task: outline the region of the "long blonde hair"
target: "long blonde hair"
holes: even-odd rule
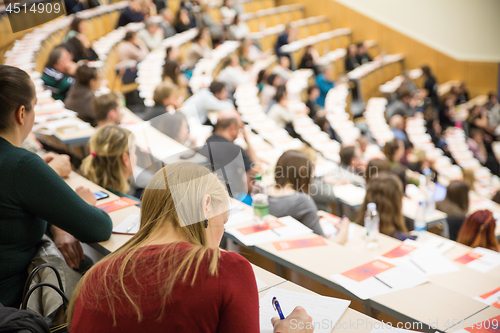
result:
[[[122,158],[124,153],[129,153],[129,149],[133,146],[135,140],[133,134],[128,130],[115,125],[107,125],[98,129],[92,136],[89,141],[90,155],[84,159],[80,168],[83,176],[95,183],[103,187],[122,193],[127,193],[130,188],[128,181],[124,173],[124,166]]]
[[[190,272],[194,270],[190,283],[194,285],[197,274],[204,259],[208,259],[208,274],[217,275],[217,268],[220,250],[208,247],[202,207],[202,199],[207,193],[211,198],[211,203],[215,209],[229,204],[229,196],[222,182],[205,167],[189,162],[177,162],[166,166],[156,173],[145,190],[142,199],[140,229],[127,243],[95,265],[86,273],[74,291],[68,310],[68,326],[71,322],[77,300],[80,296],[88,307],[99,307],[108,306],[116,326],[114,301],[121,300],[119,294],[125,295],[127,302],[135,311],[139,323],[143,318],[140,303],[139,295],[125,285],[124,279],[131,275],[137,279],[135,269],[137,262],[134,257],[141,247],[146,245],[151,236],[157,235],[167,227],[173,228],[187,242],[194,245],[184,250],[172,251],[178,243],[167,244],[158,257],[157,264],[140,273],[150,276],[156,276],[158,283],[158,294],[162,302],[160,318],[163,314],[166,303],[175,283],[180,279],[185,282]],[[113,266],[117,269],[118,274],[111,285],[106,279]],[[167,276],[164,271],[165,262],[170,269]],[[85,283],[90,278],[94,283]]]

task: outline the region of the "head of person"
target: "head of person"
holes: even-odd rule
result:
[[[123,40],[123,41],[131,43],[135,44],[134,43],[136,42],[137,36],[136,32],[132,31],[127,31]]]
[[[169,46],[166,51],[166,59],[168,60],[177,61],[180,55],[180,52],[178,48],[177,47]]]
[[[232,25],[238,25],[241,21],[239,14],[236,14],[233,19]]]
[[[400,179],[396,176],[390,173],[379,173],[378,177],[371,178],[367,185],[365,198],[358,218],[361,222],[366,212],[368,203],[375,203],[380,219],[380,232],[389,236],[394,236],[397,232],[406,233],[408,232],[402,212],[403,186]]]
[[[28,136],[31,131],[34,124],[35,115],[34,108],[37,101],[35,87],[29,75],[24,71],[15,67],[4,65],[0,65],[0,135],[11,135],[15,137],[17,142],[10,142],[16,145],[20,145]]]
[[[230,0],[224,0],[223,2],[223,6],[228,7],[226,8],[231,8],[232,6],[232,1]]]
[[[446,196],[444,200],[445,201],[453,204],[461,209],[463,214],[467,214],[469,207],[469,187],[464,181],[458,181],[454,180],[456,181],[451,181],[447,188]]]
[[[286,87],[285,85],[281,85],[277,87],[276,95],[275,93],[274,99],[276,102],[277,103],[281,104],[285,104],[287,100],[287,94]]]
[[[474,128],[473,127],[470,131],[470,138],[476,142],[478,143],[482,143],[483,141],[483,133],[480,129]]]
[[[358,52],[358,48],[357,48],[356,44],[350,44],[347,49],[347,53],[349,57],[354,57],[356,56]]]
[[[320,65],[318,69],[320,73],[324,75],[325,77],[329,79],[333,79],[333,77],[332,66],[326,65]]]
[[[357,143],[361,152],[361,153],[365,153],[367,148],[368,147],[370,143],[368,138],[364,135],[360,135],[356,141]]]
[[[161,15],[164,20],[164,21],[168,22],[172,24],[174,21],[174,16],[171,9],[169,8],[165,8],[160,11],[160,13]]]
[[[218,115],[217,122],[214,127],[214,133],[221,136],[225,137],[228,141],[232,142],[237,139],[239,132],[244,128],[244,124],[239,113],[235,110],[227,110],[221,111]]]
[[[122,115],[121,110],[120,99],[118,95],[114,92],[102,95],[95,98],[93,102],[93,107],[96,120],[99,126],[102,126],[106,124],[113,124],[118,125],[121,123]]]
[[[77,68],[75,75],[75,81],[80,84],[88,87],[94,92],[101,86],[102,78],[100,74],[97,69],[93,67],[89,67],[88,65],[82,65]]]
[[[185,7],[181,7],[178,11],[176,17],[176,21],[177,23],[188,24],[190,20],[188,11]]]
[[[170,78],[170,79],[174,84],[179,85],[179,76],[181,72],[179,64],[175,61],[167,59],[165,62],[163,69],[163,79]]]
[[[403,116],[399,114],[395,114],[390,118],[389,123],[391,129],[395,129],[399,130],[404,131],[405,127],[405,121]]]
[[[289,69],[290,69],[290,60],[288,56],[280,56],[279,59],[279,65],[284,68]]]
[[[152,121],[157,128],[161,128],[163,133],[181,144],[185,144],[189,137],[189,128],[187,120],[185,115],[181,112],[176,112],[165,116],[161,116],[156,118]]]
[[[151,243],[163,244],[165,248],[154,260],[158,261],[147,268],[153,274],[162,274],[167,262],[169,269],[168,277],[157,282],[157,295],[165,305],[176,283],[182,279],[186,272],[195,272],[185,283],[191,283],[202,270],[211,275],[217,275],[220,253],[219,247],[229,215],[229,197],[226,188],[219,178],[205,167],[189,162],[177,162],[166,165],[154,175],[144,191],[142,198],[139,230],[127,243],[92,267],[84,276],[75,290],[68,311],[68,322],[71,322],[77,299],[90,302],[98,307],[103,307],[116,319],[114,307],[110,306],[117,294],[131,295],[124,305],[134,310],[133,315],[140,322],[143,318],[143,309],[134,291],[128,288],[126,280],[134,277],[130,275],[137,263],[135,253]],[[105,281],[108,270],[118,265],[117,283],[109,284]],[[193,245],[179,252],[176,247],[181,241]],[[88,281],[96,281],[88,288],[82,288]],[[161,307],[158,312],[159,320],[165,313]],[[203,258],[208,260],[208,266],[204,264]],[[100,267],[104,269],[104,274],[99,271]]]
[[[134,135],[126,129],[122,128],[117,125],[105,125],[97,130],[92,136],[89,141],[89,145],[90,155],[83,160],[81,167],[82,174],[91,181],[103,187],[122,193],[127,193],[130,188],[128,181],[133,175],[133,171],[137,163],[137,157],[135,151]]]
[[[494,105],[498,104],[498,95],[496,93],[492,92],[491,91],[488,95],[488,100],[490,104]]]
[[[213,81],[210,85],[209,89],[210,91],[217,99],[222,100],[226,100],[228,97],[228,93],[227,89],[224,84],[218,81]]]
[[[176,85],[170,82],[164,81],[157,86],[153,94],[153,99],[156,106],[162,106],[166,107],[170,105],[175,106],[177,103],[178,98],[177,93],[177,89]]]
[[[311,101],[316,101],[316,100],[320,95],[320,91],[318,87],[319,86],[314,85],[310,85],[307,90],[308,99]]]
[[[75,31],[79,33],[85,33],[86,29],[87,26],[86,21],[81,18],[77,17],[75,17],[70,25],[70,31]]]
[[[405,153],[405,149],[403,141],[399,140],[393,140],[386,143],[383,149],[383,152],[388,160],[392,163],[392,162],[399,163],[401,159],[404,155]]]
[[[140,0],[131,0],[129,4],[129,8],[134,12],[141,12],[142,10],[142,1]]]
[[[158,25],[159,24],[154,21],[150,19],[145,22],[145,27],[148,32],[153,35],[154,34],[155,34],[159,27]]]
[[[406,104],[409,104],[413,96],[412,92],[410,90],[404,89],[405,90],[399,91],[398,96],[399,94],[399,99]]]
[[[329,122],[326,116],[325,112],[321,111],[314,117],[314,123],[320,127],[322,131],[323,131],[329,134],[330,127],[331,127]]]
[[[68,49],[64,46],[61,45],[54,48],[50,54],[47,62],[46,66],[54,69],[64,74],[67,74],[70,67],[72,63],[72,57]]]
[[[257,76],[257,83],[262,83],[267,82],[268,73],[267,73],[266,69],[261,69],[263,70],[260,70]]]
[[[496,251],[500,251],[499,243],[495,235],[496,221],[491,211],[487,210],[480,210],[482,211],[477,211],[466,218],[460,230],[457,238],[457,242],[474,248],[477,247],[481,247]]]
[[[267,83],[272,86],[277,87],[282,84],[282,80],[280,76],[276,74],[270,74],[267,79]]]
[[[361,42],[360,41],[357,45],[358,53],[362,55],[366,54],[367,52],[365,44]]]
[[[366,183],[367,185],[369,183],[371,179],[378,177],[380,174],[389,173],[391,170],[391,166],[387,159],[383,158],[381,159],[373,159],[368,162],[367,168],[365,173],[365,177]]]
[[[276,185],[282,188],[286,186],[291,186],[295,191],[309,194],[310,186],[313,176],[314,168],[314,164],[307,155],[301,152],[291,150],[285,152],[278,160],[275,169],[275,177]]]
[[[349,146],[345,146],[341,148],[339,153],[340,157],[340,163],[345,166],[351,168],[355,169],[359,167],[360,163],[360,159],[356,151],[356,147],[351,145]]]
[[[421,69],[424,76],[424,77],[428,78],[432,76],[431,70],[429,66],[425,65],[426,66],[422,66]]]

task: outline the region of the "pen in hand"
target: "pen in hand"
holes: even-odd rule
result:
[[[278,313],[281,320],[284,320],[285,318],[282,311],[279,303],[276,297],[273,297],[272,302],[273,307]]]

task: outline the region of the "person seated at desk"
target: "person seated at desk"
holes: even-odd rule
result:
[[[296,39],[296,33],[294,25],[292,23],[285,25],[285,29],[283,33],[279,34],[274,48],[275,53],[278,58],[284,56],[288,57],[291,61],[291,55],[292,54],[281,51],[281,47],[292,42]]]
[[[319,73],[315,78],[316,84],[320,91],[320,94],[317,99],[316,102],[320,107],[324,108],[326,96],[330,90],[336,85],[332,78],[333,77],[332,70],[332,66],[322,66],[318,69]]]
[[[237,54],[233,54],[222,60],[222,66],[220,71],[217,76],[217,81],[221,82],[225,84],[227,89],[231,92],[235,91],[237,86],[248,81],[248,78],[240,64]]]
[[[357,58],[359,64],[362,65],[369,62],[373,61],[373,60],[368,53],[368,51],[364,43],[362,42],[361,42],[357,44],[357,54],[356,58]]]
[[[180,7],[180,8],[177,13],[175,21],[175,29],[177,33],[181,33],[195,27],[196,23],[193,18],[192,20],[190,17],[188,9],[185,7]]]
[[[446,196],[444,200],[436,202],[436,209],[441,211],[447,214],[447,219],[449,227],[450,239],[456,241],[457,239],[458,233],[465,219],[469,209],[469,186],[465,183],[461,181],[452,181],[448,186],[446,192]]]
[[[110,124],[119,125],[122,119],[121,104],[120,98],[116,93],[113,92],[99,96],[94,99],[93,106],[95,117],[97,123],[97,127],[101,127]]]
[[[65,182],[44,160],[37,155],[19,147],[28,136],[32,129],[35,117],[34,107],[37,101],[35,87],[28,74],[22,70],[15,67],[0,65],[0,140],[0,182],[2,186],[0,193],[0,280],[0,303],[8,307],[16,307],[20,305],[25,282],[28,276],[28,267],[37,252],[39,243],[47,229],[48,224],[57,244],[71,268],[77,268],[83,258],[83,251],[78,240],[90,243],[104,241],[110,237],[112,229],[112,221],[105,212],[95,207],[96,200],[93,193],[87,188],[79,187],[74,191]],[[66,240],[60,242],[61,237]]]
[[[271,74],[267,77],[267,81],[263,86],[259,96],[260,100],[260,103],[262,107],[264,112],[268,112],[271,105],[276,94],[278,86],[283,85],[283,79],[279,75],[275,74]]]
[[[117,26],[118,27],[124,26],[130,23],[135,22],[142,22],[144,19],[144,12],[142,6],[142,0],[132,0],[129,4],[129,6],[125,8],[121,14],[120,15]]]
[[[401,179],[401,180],[405,187],[407,183],[413,184],[417,186],[419,185],[419,179],[407,176],[407,172],[408,168],[401,163],[401,159],[405,156],[405,145],[403,141],[399,140],[393,140],[386,143],[383,148],[383,152],[387,159],[391,165],[392,172],[398,175]]]
[[[259,172],[259,168],[256,164],[259,160],[248,137],[239,113],[234,109],[220,112],[212,135],[207,139],[206,144],[199,151],[200,154],[207,157],[213,170],[217,170],[226,169],[228,181],[231,191],[231,195],[237,199],[241,199],[248,194],[248,191],[255,174]],[[246,151],[234,143],[241,131],[244,139],[247,146]],[[232,162],[233,166],[229,168],[228,167]]]
[[[178,142],[188,147],[196,144],[196,139],[191,136],[188,124],[186,117],[183,113],[179,112],[172,113],[165,113],[163,116],[155,118],[151,120],[151,125],[166,135]]]
[[[358,53],[357,46],[354,44],[350,44],[347,49],[347,55],[345,59],[345,68],[346,72],[349,72],[358,67],[361,65],[358,60],[357,53]]]
[[[221,251],[219,247],[229,215],[229,195],[220,179],[207,169],[194,163],[178,162],[166,166],[156,173],[144,192],[141,210],[141,223],[139,231],[124,245],[99,262],[86,273],[76,289],[68,309],[68,324],[71,332],[87,333],[94,332],[97,326],[101,331],[133,332],[259,332],[259,303],[258,292],[252,267],[247,260],[235,252]],[[308,332],[294,330],[292,318],[303,326],[312,320],[302,308],[296,308],[286,320],[271,319],[275,332]]]
[[[495,234],[496,224],[496,220],[490,210],[481,210],[474,213],[466,218],[458,234],[457,242],[474,248],[476,247],[480,247],[500,252],[500,246]]]
[[[69,90],[75,81],[73,77],[78,67],[76,63],[72,61],[70,54],[65,46],[57,46],[51,52],[42,74],[41,78],[44,83],[44,87],[52,92],[52,97],[56,100],[64,100],[66,97]]]
[[[164,38],[163,31],[156,22],[150,19],[145,22],[145,28],[138,31],[137,35],[144,43],[150,51],[154,50],[160,46]]]
[[[168,38],[174,36],[177,32],[175,29],[174,24],[175,18],[170,8],[164,8],[160,10],[160,15],[161,15],[163,19],[159,24],[160,29],[164,30],[163,31],[164,38]]]
[[[236,14],[238,15],[235,15],[233,21],[229,27],[228,26],[228,31],[229,39],[232,40],[241,40],[248,37],[250,30],[247,24],[241,20],[240,15]]]
[[[127,61],[132,61],[139,62],[143,60],[149,52],[147,47],[144,43],[138,36],[136,32],[132,31],[128,31],[125,36],[122,42],[118,44],[117,48],[118,62],[119,63]]]
[[[90,155],[83,160],[80,169],[83,176],[112,193],[121,197],[127,197],[135,200],[139,203],[138,199],[127,194],[130,188],[129,179],[133,176],[133,172],[137,162],[136,149],[134,135],[128,130],[115,125],[106,125],[98,129],[91,137],[89,141],[89,145]]]
[[[224,20],[228,20],[232,19],[237,15],[237,11],[232,7],[232,1],[230,0],[223,0],[223,4],[220,9],[220,14],[222,19]]]
[[[228,94],[227,89],[223,83],[214,80],[210,85],[209,89],[203,88],[200,89],[183,103],[183,107],[195,106],[201,124],[210,124],[207,115],[209,111],[214,111],[231,110],[235,108],[232,102],[228,100]]]
[[[178,62],[173,60],[167,59],[165,62],[163,69],[163,81],[173,83],[176,87],[177,93],[182,100],[185,100],[189,95],[188,87],[189,83],[186,77],[182,73]]]
[[[298,68],[301,69],[312,69],[314,73],[314,75],[318,75],[319,71],[318,70],[318,61],[320,57],[319,54],[316,49],[312,45],[308,45],[306,48],[304,55],[302,58]]]
[[[405,131],[405,120],[403,116],[399,114],[396,114],[391,117],[389,121],[389,125],[391,130],[394,135],[394,139],[399,141],[403,141],[404,143],[409,142],[408,137]]]
[[[273,67],[272,72],[274,74],[278,75],[286,81],[293,77],[293,72],[290,68],[290,58],[287,56],[281,56],[280,55],[279,60],[277,65]]]
[[[429,98],[433,105],[437,106],[438,104],[439,106],[439,99],[437,94],[438,88],[438,84],[434,76],[433,75],[429,66],[422,66],[421,68],[423,75],[424,84],[424,88],[423,90],[425,94],[424,98]]]
[[[294,116],[293,112],[288,109],[288,104],[287,93],[285,85],[282,85],[277,88],[277,92],[274,98],[275,102],[270,108],[268,112],[268,117],[276,122],[277,126],[284,129],[294,138],[300,137],[295,131],[293,124]]]
[[[379,173],[377,177],[371,178],[366,188],[366,194],[358,216],[358,224],[365,225],[363,220],[366,211],[368,203],[375,203],[380,219],[380,231],[381,233],[403,241],[408,238],[415,239],[415,237],[409,235],[402,212],[403,200],[403,188],[401,180],[396,176],[390,173]]]
[[[80,119],[91,124],[92,126],[96,126],[97,124],[92,104],[95,98],[94,92],[101,86],[102,78],[96,68],[88,67],[86,64],[78,67],[75,76],[75,83],[69,90],[68,95],[64,101],[65,107],[70,110],[77,112]]]
[[[392,103],[388,106],[386,114],[387,119],[389,119],[393,116],[397,114],[402,116],[406,118],[408,117],[412,117],[415,115],[416,111],[411,104],[412,104],[412,100],[413,96],[412,92],[408,90],[398,90],[397,94],[398,98]]]
[[[143,120],[148,121],[160,116],[164,115],[168,112],[175,112],[175,109],[179,106],[178,102],[177,87],[173,83],[167,82],[162,82],[156,88],[153,94],[153,100],[155,105],[147,108],[142,116]]]
[[[325,236],[320,224],[317,207],[309,193],[313,176],[314,165],[310,159],[304,154],[300,152],[291,150],[286,152],[278,159],[275,170],[275,185],[267,188],[267,193],[269,196],[269,213],[277,217],[290,216],[299,221],[319,235]],[[347,232],[350,221],[347,219],[343,219],[339,227],[339,233],[333,240],[340,244],[344,244],[347,239]]]
[[[73,58],[73,62],[77,62],[81,60],[87,60],[94,61],[99,59],[99,58],[95,51],[92,49],[91,44],[86,35],[87,24],[86,21],[79,17],[75,17],[70,25],[70,30],[64,38],[63,42],[67,47]]]
[[[362,159],[360,151],[354,146],[352,145],[342,146],[339,153],[340,159],[340,166],[354,173],[364,172],[365,168],[364,166],[366,162]]]
[[[328,120],[326,116],[326,112],[323,110],[317,113],[313,120],[315,124],[319,126],[322,131],[326,133],[330,136],[330,139],[335,140],[341,143],[342,141],[333,128]]]
[[[320,91],[317,85],[310,85],[307,89],[307,97],[306,106],[308,107],[309,111],[308,116],[312,119],[314,120],[317,112],[321,110],[319,106],[316,102],[320,94]]]
[[[389,162],[384,158],[377,158],[369,161],[366,169],[365,176],[366,184],[368,184],[369,183],[371,179],[376,178],[381,173],[390,173],[391,171],[391,167]]]
[[[193,40],[187,49],[186,54],[186,58],[184,62],[184,66],[186,69],[190,69],[194,68],[197,62],[201,59],[209,56],[211,49],[209,46],[209,42],[208,38],[210,38],[210,33],[208,28],[203,28]]]
[[[203,3],[200,5],[201,9],[201,24],[204,28],[208,28],[210,37],[211,35],[212,44],[214,47],[222,42],[223,34],[224,32],[222,28],[222,25],[214,20],[210,12],[210,5],[207,3]]]
[[[267,83],[267,81],[269,74],[267,70],[268,69],[263,69],[261,70],[260,70],[257,76],[257,87],[259,91],[259,95],[262,91],[262,90]]]
[[[258,47],[254,45],[252,39],[244,38],[240,41],[240,45],[237,50],[237,54],[239,59],[240,64],[243,69],[250,69],[252,64],[254,64],[258,59],[262,57],[263,53]]]

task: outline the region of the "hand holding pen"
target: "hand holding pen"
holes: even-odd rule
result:
[[[272,301],[274,309],[278,312],[279,317],[274,317],[270,320],[274,328],[273,333],[312,333],[314,330],[314,326],[312,323],[312,318],[307,313],[303,307],[297,306],[288,317],[285,318],[281,309],[281,306],[275,296]]]

